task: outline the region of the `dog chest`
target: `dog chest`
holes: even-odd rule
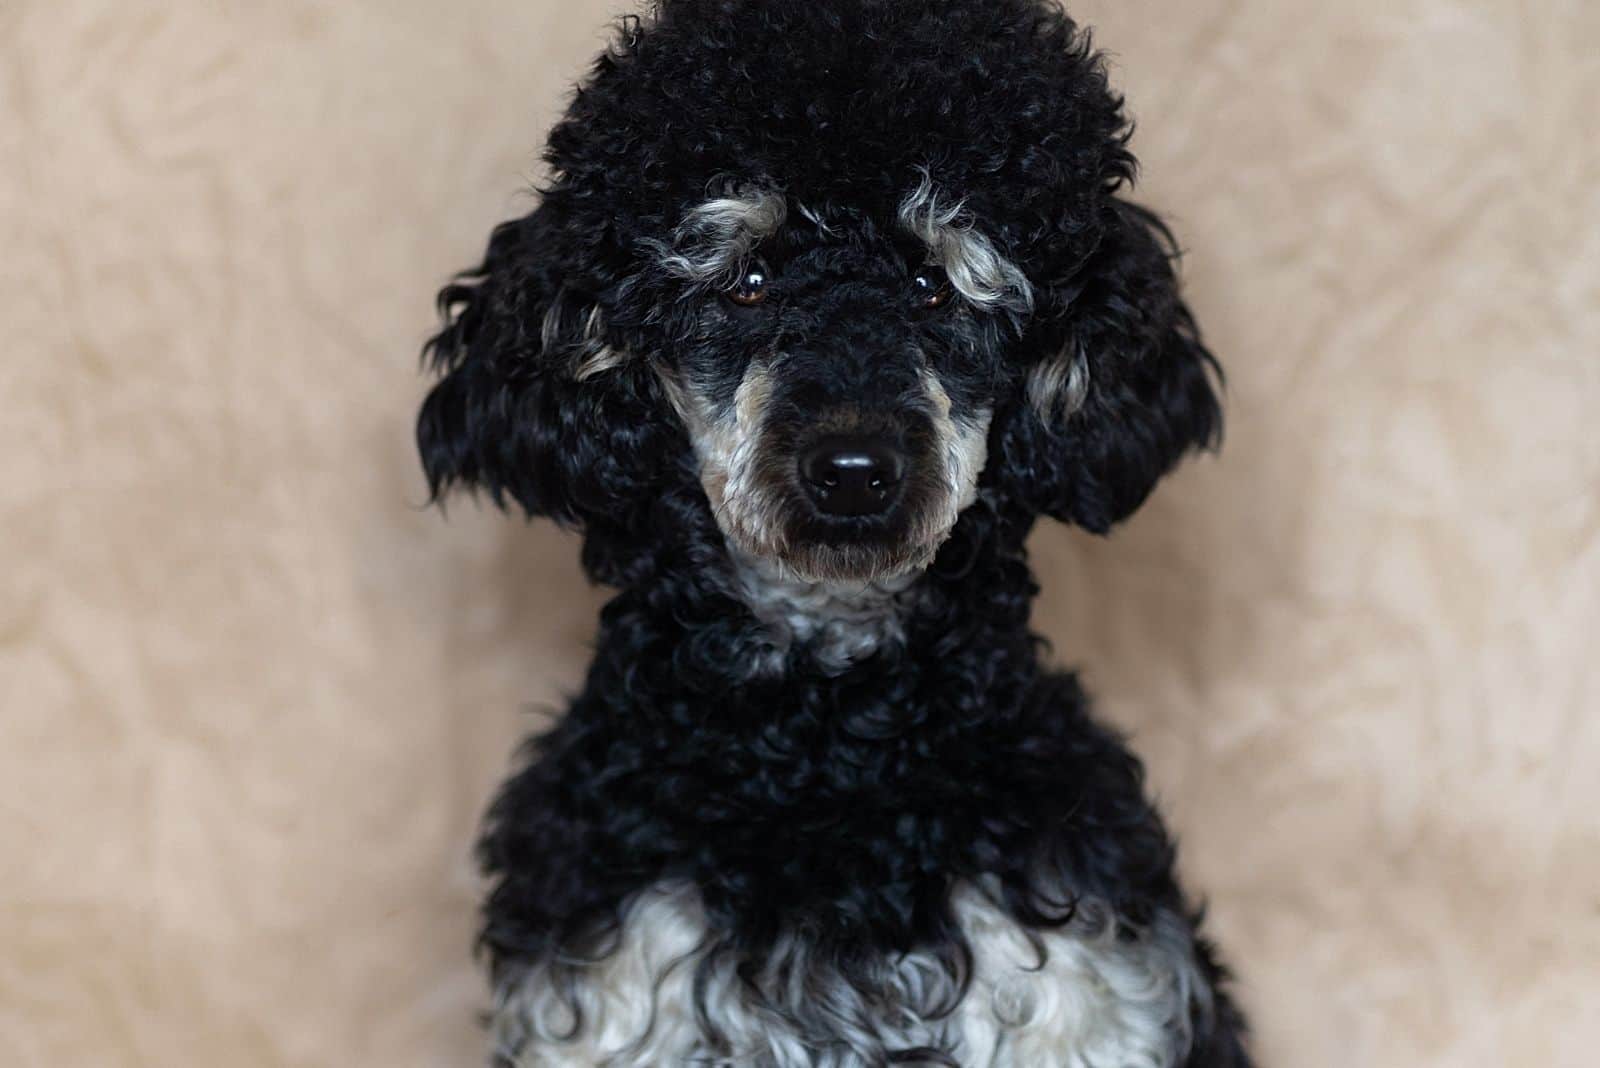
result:
[[[587,961],[544,961],[525,968],[502,985],[492,1025],[499,1063],[517,1068],[639,1068],[681,1065],[770,1068],[868,1068],[896,1051],[940,1051],[965,1068],[1016,1068],[1060,1065],[1078,1068],[1163,1068],[1179,1063],[1189,1044],[1192,1012],[1204,1009],[1209,993],[1197,969],[1187,924],[1166,913],[1138,933],[1120,930],[1104,907],[1085,901],[1072,921],[1059,928],[1029,931],[976,889],[960,887],[951,908],[972,956],[969,976],[949,966],[950,955],[919,951],[881,960],[863,982],[859,967],[848,980],[806,935],[791,932],[753,969],[717,941],[692,888],[662,884],[630,901],[619,930]]]

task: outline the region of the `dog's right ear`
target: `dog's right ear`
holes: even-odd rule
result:
[[[662,435],[671,435],[653,374],[607,339],[605,282],[570,255],[546,204],[526,217],[501,224],[494,231],[482,264],[441,289],[438,301],[444,324],[423,350],[426,359],[442,377],[424,401],[417,423],[417,442],[430,489],[436,500],[456,484],[483,489],[503,509],[512,500],[530,516],[546,516],[565,524],[623,526],[648,502],[673,451]]]

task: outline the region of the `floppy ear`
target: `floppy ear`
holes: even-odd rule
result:
[[[1060,316],[1055,325],[1046,324],[1032,341],[1036,354],[1024,376],[1024,392],[998,434],[1001,478],[1010,478],[1009,492],[1026,508],[1102,533],[1137,509],[1163,474],[1189,449],[1215,446],[1223,423],[1211,376],[1221,368],[1203,344],[1194,319],[1180,297],[1173,265],[1176,253],[1170,231],[1148,210],[1112,198],[1107,205],[1107,230],[1098,248],[1052,299]]]
[[[673,432],[662,416],[657,384],[647,368],[608,343],[602,306],[605,284],[573,262],[547,204],[524,218],[501,224],[493,233],[483,264],[442,289],[438,301],[444,325],[423,351],[441,379],[425,399],[417,422],[417,442],[435,500],[456,484],[484,489],[501,508],[511,499],[530,516],[547,516],[567,525],[605,526],[613,536],[638,523],[673,449],[663,436]]]

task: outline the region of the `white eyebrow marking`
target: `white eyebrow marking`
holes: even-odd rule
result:
[[[997,308],[1019,314],[1031,311],[1033,304],[1032,287],[1023,271],[996,250],[990,239],[976,229],[964,209],[964,201],[942,201],[929,173],[922,169],[920,182],[901,202],[898,213],[902,226],[926,245],[933,260],[944,268],[956,290],[972,303],[982,308]]]
[[[787,218],[787,206],[783,196],[775,191],[751,186],[743,188],[731,195],[713,198],[689,210],[674,231],[671,242],[651,241],[645,243],[664,269],[675,276],[697,284],[733,285],[746,258],[759,241],[777,231]]]

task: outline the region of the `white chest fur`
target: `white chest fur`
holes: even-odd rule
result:
[[[748,605],[755,617],[766,625],[772,651],[771,663],[757,664],[757,671],[777,671],[792,644],[806,643],[824,670],[840,672],[882,647],[903,640],[903,616],[920,573],[914,572],[875,582],[812,582],[786,575],[781,565],[733,552],[732,592]]]
[[[931,955],[914,953],[884,961],[869,990],[850,984],[813,956],[802,936],[781,943],[767,968],[748,983],[737,974],[738,959],[713,947],[697,895],[687,887],[664,885],[632,900],[608,954],[590,963],[539,966],[511,979],[501,991],[492,1027],[497,1051],[514,1068],[677,1068],[869,1068],[894,1050],[929,1048],[943,1051],[965,1068],[1170,1068],[1188,1049],[1191,1004],[1205,1005],[1210,995],[1197,971],[1187,928],[1178,917],[1163,915],[1137,938],[1119,937],[1101,908],[1086,902],[1067,926],[1029,933],[973,887],[958,888],[952,906],[972,951],[972,978],[965,991]]]

